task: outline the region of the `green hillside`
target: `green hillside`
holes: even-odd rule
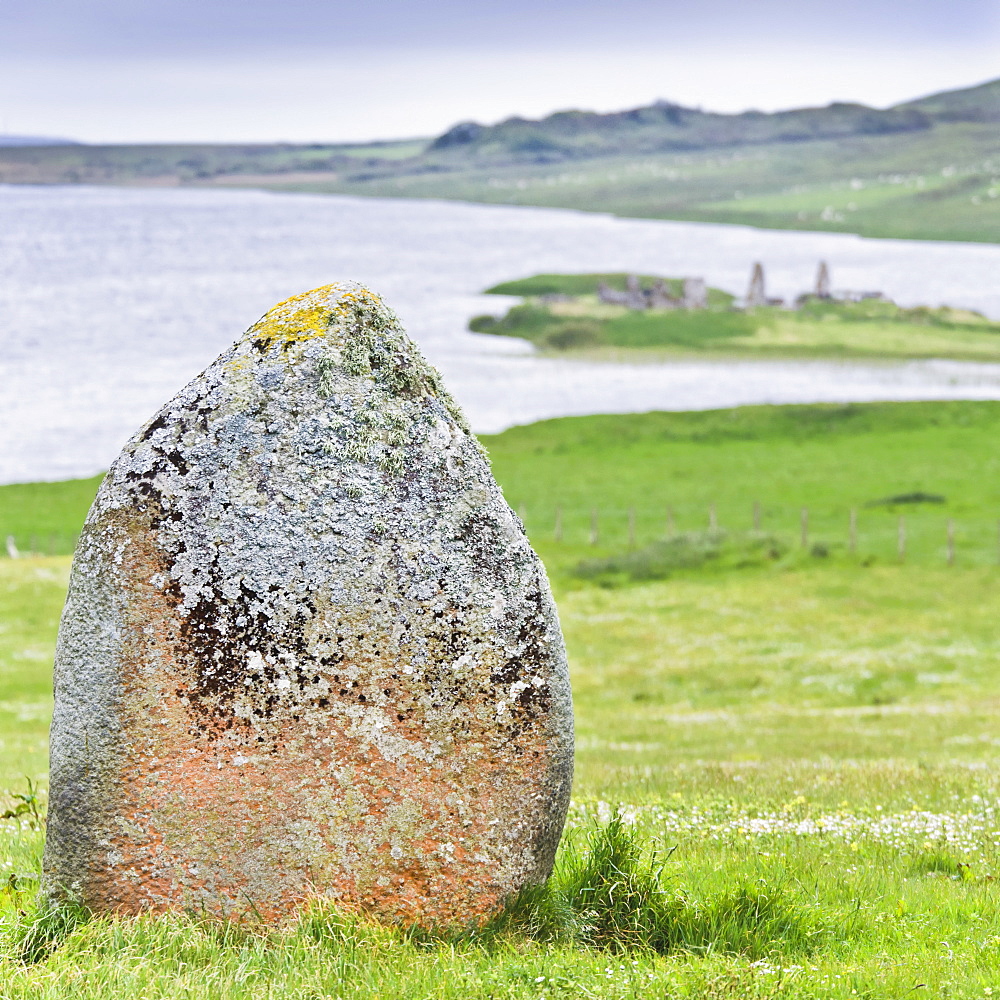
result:
[[[513,158],[530,162],[561,160],[611,154],[680,151],[775,142],[796,142],[861,135],[875,135],[924,130],[933,126],[933,115],[915,108],[879,110],[856,104],[832,104],[824,108],[807,108],[768,114],[753,111],[735,115],[716,114],[660,101],[652,106],[608,114],[578,111],[558,112],[536,122],[516,117],[486,128],[473,122],[460,123],[436,139],[428,149],[434,153],[451,152],[474,157],[478,162],[495,161],[505,162]]]
[[[998,242],[1000,233],[1000,80],[974,87],[928,96],[884,110],[844,103],[772,113],[715,114],[664,102],[612,114],[565,110],[537,121],[515,118],[490,126],[465,121],[435,139],[352,145],[189,145],[18,147],[0,148],[0,183],[127,183],[262,187],[277,190],[411,198],[439,198],[503,204],[561,207],[636,217],[746,224],[766,228],[842,231],[868,236]]]
[[[622,216],[742,224],[765,228],[852,232],[864,236],[997,242],[1000,236],[1000,84],[1000,79],[975,87],[933,95],[883,110],[845,104],[766,114],[719,115],[665,103],[607,115],[578,111],[561,112],[536,121],[514,118],[490,127],[464,122],[438,137],[420,156],[303,178],[273,179],[272,187],[369,195],[444,198],[503,204],[549,206],[608,212]]]
[[[862,236],[988,242],[1000,242],[1000,130],[994,123],[942,122],[924,130],[795,142],[782,141],[679,152],[612,154],[558,161],[515,159],[483,163],[450,154],[427,154],[413,160],[306,178],[272,178],[264,185],[272,189],[392,197],[437,198],[510,205],[530,205],[607,212],[618,216],[741,224],[764,228],[858,233]]]
[[[503,164],[515,160],[531,163],[564,161],[606,155],[643,154],[725,148],[925,132],[944,122],[1000,123],[1000,79],[976,87],[937,94],[883,110],[859,104],[833,103],[825,107],[796,109],[769,113],[749,111],[738,114],[718,114],[661,101],[647,107],[605,114],[581,111],[561,111],[536,121],[513,117],[490,127],[464,121],[431,142],[427,152],[459,155],[466,161]]]
[[[896,561],[899,517],[907,519],[907,560],[938,565],[944,560],[947,520],[954,521],[956,553],[964,560],[986,565],[996,562],[1000,511],[1000,403],[968,401],[748,407],[700,412],[663,412],[559,418],[483,437],[498,480],[555,573],[573,575],[580,560],[618,556],[628,549],[630,533],[634,548],[664,540],[670,523],[675,534],[704,531],[713,516],[718,529],[733,532],[734,544],[754,528],[755,504],[759,531],[779,539],[781,550],[793,557],[801,539],[801,510],[809,510],[809,541],[822,543],[831,558],[848,555],[850,510],[856,510],[857,558]],[[0,536],[13,535],[19,548],[45,551],[48,537],[57,538],[62,552],[79,530],[101,479],[0,486]],[[943,502],[920,501],[919,496],[944,497]],[[590,537],[596,516],[597,544]]]
[[[967,121],[1000,122],[1000,80],[996,80],[974,87],[935,94],[899,105],[897,111],[917,111],[925,114],[938,121]]]
[[[748,544],[755,533],[775,539],[779,558],[794,562],[820,544],[824,566],[840,560],[898,563],[899,517],[903,517],[907,533],[905,559],[910,564],[942,565],[946,559],[947,521],[952,520],[957,559],[985,566],[997,563],[1000,508],[1000,458],[995,445],[1000,429],[1000,402],[937,402],[751,407],[701,412],[632,414],[563,418],[511,429],[484,439],[498,479],[554,574],[574,576],[581,560],[618,558],[678,535],[712,546],[704,534],[714,528],[727,534],[719,562],[724,565],[728,546]],[[850,511],[855,510],[855,552],[851,554]],[[808,512],[806,547],[802,545],[802,509]],[[716,564],[713,556],[694,566],[700,572]]]
[[[363,166],[416,156],[425,148],[428,140],[408,140],[365,144],[316,144],[304,145],[282,144],[188,144],[0,146],[0,183],[87,184],[155,183],[196,184],[208,181],[256,184],[269,178],[301,179],[338,170],[353,171]]]

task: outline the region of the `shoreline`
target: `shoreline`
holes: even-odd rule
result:
[[[746,404],[1000,398],[1000,371],[989,361],[707,357],[629,358],[626,363],[524,354],[514,339],[464,333],[469,317],[499,305],[478,291],[522,274],[608,271],[703,275],[713,287],[740,288],[754,259],[765,260],[774,294],[791,294],[813,278],[816,259],[830,259],[836,280],[849,287],[877,285],[899,303],[949,300],[1000,316],[1000,291],[991,281],[1000,266],[1000,247],[870,240],[839,234],[801,234],[705,224],[626,220],[576,211],[350,196],[278,198],[263,190],[238,189],[4,185],[0,192],[8,225],[0,235],[0,304],[7,318],[0,373],[9,389],[0,401],[0,482],[60,480],[104,469],[133,431],[275,302],[336,279],[356,278],[385,296],[429,361],[437,366],[478,432],[487,433],[558,416],[658,410],[701,410]]]

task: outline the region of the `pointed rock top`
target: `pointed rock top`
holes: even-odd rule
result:
[[[249,911],[276,920],[319,894],[394,920],[461,924],[484,919],[521,888],[547,877],[565,817],[572,774],[572,713],[565,651],[545,573],[455,403],[381,298],[359,284],[336,284],[295,296],[276,306],[158,412],[126,445],[98,493],[78,545],[56,656],[45,878],[51,892],[70,891],[94,909],[128,912],[189,908],[236,917]]]

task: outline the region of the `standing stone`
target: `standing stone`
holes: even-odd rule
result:
[[[831,298],[831,283],[828,265],[825,261],[821,261],[818,266],[814,292],[816,298],[823,299],[827,299]]]
[[[605,281],[599,281],[597,287],[597,293],[599,301],[606,304],[627,305],[630,300],[630,292],[622,292],[612,288]]]
[[[690,310],[702,310],[707,308],[708,301],[707,294],[707,286],[703,278],[685,278],[683,284],[683,308]]]
[[[641,286],[640,281],[637,275],[631,274],[626,277],[626,292],[625,303],[631,310],[643,310],[647,308],[648,304],[646,296]]]
[[[652,288],[648,293],[648,308],[660,310],[677,308],[682,303],[672,296],[664,278],[655,280]]]
[[[456,405],[378,296],[355,284],[320,288],[277,305],[141,429],[114,463],[90,512],[77,550],[56,653],[49,820],[44,866],[49,895],[72,894],[97,911],[191,910],[277,919],[321,895],[391,920],[442,923],[481,921],[521,887],[547,878],[564,821],[572,776],[572,712],[564,647],[546,576]]]
[[[753,308],[768,305],[765,287],[765,280],[763,267],[760,262],[754,262],[750,282],[744,304],[746,308]]]

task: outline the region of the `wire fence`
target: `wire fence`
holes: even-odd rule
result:
[[[806,506],[774,506],[752,501],[743,505],[709,503],[699,507],[640,504],[621,506],[573,504],[514,504],[530,536],[538,543],[556,543],[607,550],[634,549],[682,535],[703,532],[734,536],[766,535],[775,538],[784,548],[805,550],[817,556],[847,554],[863,558],[906,563],[1000,565],[1000,517],[993,519],[947,512],[936,505],[862,507]]]
[[[924,507],[910,510],[857,507],[776,506],[753,502],[743,505],[682,506],[641,504],[625,506],[548,503],[513,505],[533,540],[539,543],[557,543],[574,547],[587,546],[599,550],[635,549],[685,534],[710,532],[733,536],[766,535],[775,538],[787,549],[802,549],[817,555],[847,554],[882,561],[928,564],[1000,565],[1000,519],[956,515]],[[79,533],[0,533],[3,542],[0,558],[23,558],[72,554],[75,549]]]

